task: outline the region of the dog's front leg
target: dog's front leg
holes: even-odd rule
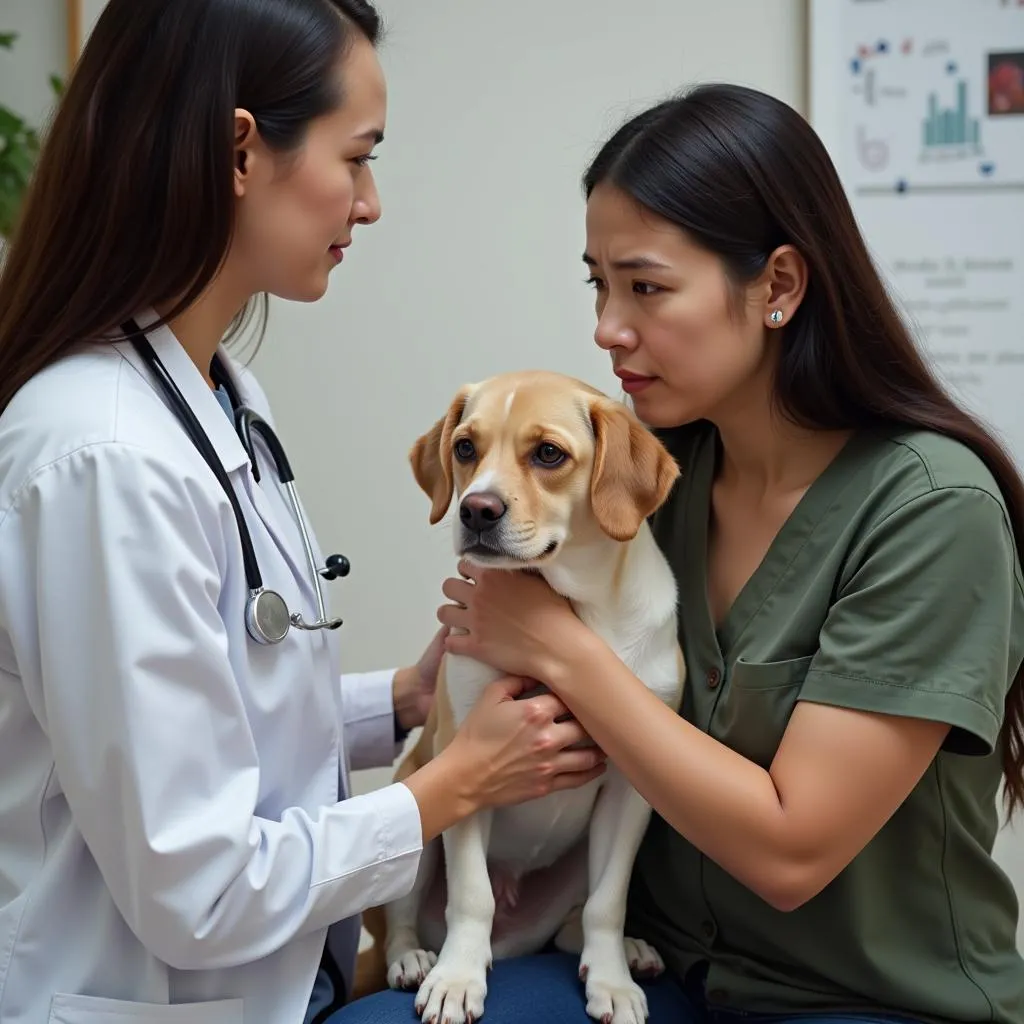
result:
[[[590,893],[582,911],[583,949],[580,962],[580,977],[586,982],[587,1014],[594,1019],[615,1024],[644,1024],[648,1011],[646,997],[642,989],[632,978],[624,944],[624,931],[627,893],[634,860],[651,814],[650,806],[621,773],[610,767],[606,784],[599,797],[590,825],[589,852]]]
[[[466,818],[443,833],[447,884],[446,937],[436,963],[427,975],[417,994],[415,1007],[424,1022],[468,1024],[482,1017],[487,987],[487,971],[491,965],[491,940],[495,903],[487,865],[487,857],[492,811],[486,810]]]

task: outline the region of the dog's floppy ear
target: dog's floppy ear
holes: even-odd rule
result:
[[[660,507],[667,497],[680,472],[678,465],[659,440],[623,405],[608,399],[600,399],[591,404],[590,415],[595,437],[595,452],[591,483],[591,501],[594,514],[603,531],[615,540],[626,541],[634,537],[645,519]]]
[[[410,452],[409,459],[416,482],[432,501],[429,521],[433,525],[440,521],[450,504],[453,488],[453,480],[451,464],[451,435],[461,419],[471,390],[467,384],[455,396],[445,416],[438,420],[428,432],[417,439]]]

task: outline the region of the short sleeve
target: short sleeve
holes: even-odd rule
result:
[[[869,711],[941,721],[952,726],[945,749],[968,754],[989,754],[995,749],[1002,721],[1005,696],[1021,656],[1015,633],[1019,625],[1021,598],[1014,545],[1001,503],[979,487],[947,487],[916,497],[882,519],[852,553],[835,601],[828,613],[801,694],[802,700]]]

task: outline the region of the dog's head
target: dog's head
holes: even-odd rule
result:
[[[596,534],[621,542],[633,539],[646,517],[663,504],[680,470],[660,442],[629,409],[579,381],[553,372],[504,374],[460,389],[447,411],[414,445],[409,456],[417,483],[432,500],[430,523],[438,523],[457,494],[459,518],[455,528],[456,553],[486,565],[509,568],[538,567],[552,560],[576,537],[590,542]]]

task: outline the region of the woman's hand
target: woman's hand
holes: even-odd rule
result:
[[[550,792],[578,787],[599,776],[605,769],[605,756],[593,743],[559,698],[550,692],[523,698],[522,694],[537,686],[533,680],[510,676],[488,685],[469,713],[451,743],[452,755],[461,761],[473,786],[472,803],[478,808],[514,804],[546,795]],[[580,749],[566,749],[575,745],[582,745]]]
[[[561,701],[551,693],[517,699],[536,684],[519,677],[505,677],[487,686],[447,747],[403,781],[419,804],[424,844],[464,818],[484,808],[521,803],[556,791],[579,787],[600,776],[605,770],[605,755],[592,742]]]
[[[439,621],[452,630],[444,643],[450,653],[469,656],[505,673],[551,681],[554,666],[572,637],[585,628],[576,616],[567,600],[559,595],[538,575],[520,571],[487,570],[464,560],[458,566],[464,579],[448,578],[441,590],[453,603],[440,606],[437,615]]]
[[[400,669],[396,672],[393,683],[393,704],[401,726],[408,731],[423,725],[426,721],[433,703],[440,663],[444,653],[444,643],[448,630],[443,628],[438,630],[415,665]]]

